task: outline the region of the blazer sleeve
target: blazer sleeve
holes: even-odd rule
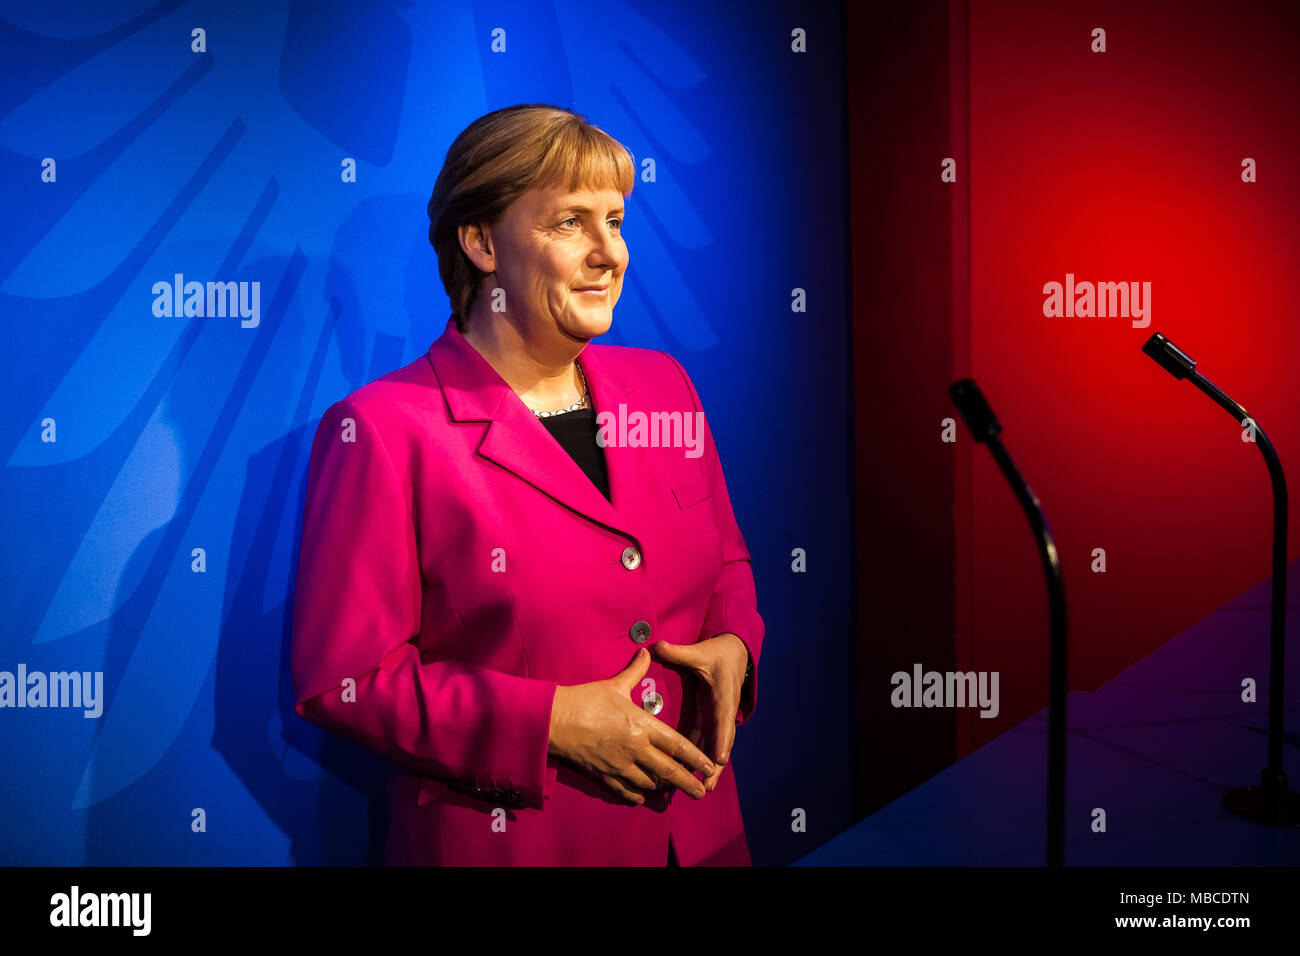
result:
[[[756,592],[750,555],[734,515],[720,461],[708,421],[704,415],[702,456],[711,488],[717,526],[721,536],[723,566],[716,586],[710,601],[697,642],[724,633],[735,633],[749,650],[750,672],[743,685],[736,723],[742,723],[751,716],[756,706],[758,667],[765,625],[757,610]],[[680,373],[697,412],[703,411],[698,395],[686,371],[676,359],[664,352]]]
[[[421,775],[441,779],[461,789],[487,791],[519,806],[541,808],[554,778],[546,773],[551,713],[557,682],[531,679],[459,661],[424,660],[414,639],[420,632],[423,591],[410,482],[399,476],[379,431],[361,407],[348,398],[329,406],[317,428],[311,451],[293,609],[291,663],[296,713],[313,723],[382,754]]]

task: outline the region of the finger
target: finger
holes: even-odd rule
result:
[[[701,702],[702,723],[705,728],[705,732],[702,749],[714,759],[715,765],[715,772],[704,777],[705,792],[712,792],[716,785],[726,764],[717,759],[720,753],[720,744],[722,737],[721,729],[719,725],[719,711],[711,694],[707,699]]]
[[[730,694],[716,703],[713,716],[715,731],[714,749],[710,753],[716,763],[724,765],[728,762],[735,735],[735,714],[738,706],[736,701],[732,699]]]
[[[714,772],[714,762],[696,745],[661,721],[648,717],[650,741],[654,748],[686,767],[708,774]]]
[[[692,775],[689,770],[667,754],[653,747],[648,747],[639,753],[638,762],[649,774],[661,782],[662,788],[675,787],[688,793],[695,799],[701,799],[706,793],[703,784]]]
[[[717,773],[704,781],[705,793],[711,793],[715,791],[720,781],[721,777],[726,765],[720,765]]]
[[[712,712],[704,748],[705,752],[713,756],[718,771],[706,777],[705,783],[706,791],[711,792],[716,786],[719,778],[729,759],[730,751],[734,737],[734,716],[719,706]]]
[[[632,790],[625,786],[616,778],[610,775],[604,775],[603,780],[608,787],[629,803],[636,805],[644,804],[645,800],[645,796]]]
[[[692,644],[679,645],[660,639],[651,646],[656,657],[668,662],[692,666],[699,661],[700,653],[699,646]]]
[[[619,779],[629,788],[642,791],[659,789],[661,785],[659,781],[646,773],[638,766],[634,764],[620,772]]]
[[[624,693],[630,694],[648,671],[651,660],[650,652],[643,647],[637,650],[629,664],[611,679],[614,684],[622,689]]]

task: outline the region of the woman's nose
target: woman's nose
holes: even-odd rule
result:
[[[589,260],[593,265],[597,265],[617,272],[626,263],[627,255],[622,246],[611,238],[605,238],[594,243]]]

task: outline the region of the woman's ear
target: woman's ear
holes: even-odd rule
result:
[[[495,271],[495,261],[489,228],[477,223],[463,223],[458,228],[458,239],[463,250],[478,270],[483,273],[491,273]]]

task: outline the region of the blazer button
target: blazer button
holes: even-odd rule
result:
[[[629,546],[624,549],[621,556],[622,563],[625,568],[629,570],[634,570],[641,564],[641,554],[635,547]]]
[[[663,699],[661,695],[657,693],[652,693],[644,697],[642,701],[643,708],[652,715],[656,715],[663,709]]]
[[[633,641],[639,644],[644,643],[650,635],[650,626],[647,622],[642,620],[635,623],[631,628],[629,633]]]

